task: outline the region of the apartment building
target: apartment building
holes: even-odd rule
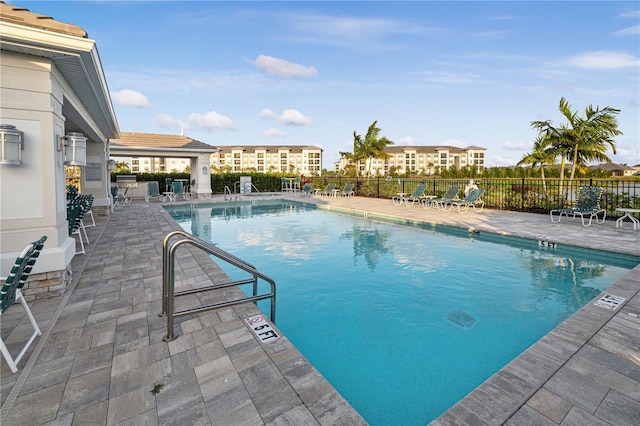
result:
[[[383,159],[379,158],[369,159],[359,162],[358,167],[359,172],[363,173],[368,170],[373,175],[387,175],[393,169],[397,173],[418,173],[428,175],[433,174],[438,170],[447,170],[452,167],[460,169],[468,166],[474,167],[479,171],[485,168],[485,155],[486,149],[474,146],[463,148],[448,146],[388,146],[385,150],[387,158]],[[335,165],[337,171],[343,170],[350,164],[350,160],[342,157]]]
[[[310,176],[320,175],[322,170],[322,149],[314,146],[217,146],[218,152],[211,154],[211,164],[214,169],[236,172],[252,170],[258,172],[288,172]]]

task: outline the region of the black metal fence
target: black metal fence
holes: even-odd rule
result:
[[[562,189],[558,178],[543,180],[539,178],[483,178],[474,180],[474,184],[486,191],[482,198],[486,208],[546,214],[553,209],[572,206],[575,201],[577,189],[582,186],[597,186],[605,189],[600,205],[607,210],[607,216],[612,219],[622,216],[621,212],[616,212],[616,208],[631,208],[640,209],[640,178],[615,179],[611,178],[586,178],[574,179],[570,186],[568,179],[564,180]],[[470,179],[419,178],[413,179],[391,178],[381,178],[320,177],[307,180],[313,183],[313,188],[323,188],[330,183],[335,183],[339,189],[347,183],[354,183],[356,195],[360,196],[380,198],[390,198],[400,193],[411,194],[419,184],[424,183],[427,188],[424,195],[442,196],[451,185],[458,185],[461,189],[459,196],[464,196],[462,192]]]
[[[640,177],[628,178],[575,178],[569,187],[568,179],[564,180],[562,189],[558,178],[550,178],[543,180],[539,178],[474,178],[475,184],[486,192],[482,197],[486,208],[546,214],[553,209],[572,206],[575,201],[577,189],[582,186],[597,186],[605,189],[600,205],[607,210],[607,218],[614,219],[622,216],[622,212],[616,212],[616,208],[629,208],[640,209]],[[333,177],[303,177],[301,185],[310,181],[314,188],[325,188],[330,183],[335,183],[337,188],[343,188],[346,183],[354,183],[356,195],[360,196],[390,199],[400,193],[411,194],[419,184],[424,183],[427,188],[424,195],[442,196],[451,185],[458,185],[461,189],[459,196],[463,196],[462,190],[469,183],[469,178],[391,178],[377,177],[373,178]],[[234,190],[235,182],[239,180],[241,175],[251,175],[253,184],[260,192],[276,192],[281,190],[281,176],[277,175],[252,173],[241,173],[237,174],[211,174],[211,182],[213,193],[223,193],[225,185]],[[163,186],[165,177],[180,178],[189,177],[189,173],[179,174],[147,174],[137,174],[138,181],[156,180]],[[111,179],[115,181],[115,174]]]

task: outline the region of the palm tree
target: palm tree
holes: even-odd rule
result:
[[[618,129],[616,116],[621,111],[610,107],[601,108],[590,105],[586,108],[584,117],[578,116],[577,111],[571,111],[571,105],[562,97],[559,104],[559,110],[569,122],[558,128],[554,127],[551,120],[543,121],[535,121],[531,123],[532,127],[537,129],[551,144],[549,151],[561,156],[560,185],[558,192],[562,193],[562,184],[564,176],[565,160],[572,160],[569,188],[575,176],[575,171],[578,166],[594,160],[603,161],[611,161],[606,154],[607,146],[611,147],[615,155],[616,147],[613,137],[623,134]]]
[[[384,158],[387,156],[385,149],[387,145],[391,145],[394,143],[387,138],[378,136],[381,130],[380,128],[376,127],[378,121],[374,121],[369,127],[364,139],[354,131],[353,133],[354,141],[353,152],[340,152],[340,155],[354,163],[357,168],[362,160],[365,166],[364,175],[370,176],[372,159],[377,158]]]
[[[552,165],[555,161],[556,154],[549,150],[551,141],[541,134],[534,141],[533,149],[531,153],[526,153],[517,165],[518,166],[527,164],[534,168],[539,165],[543,184],[543,189],[546,195],[547,191],[545,177],[545,165]]]
[[[365,172],[368,177],[370,175],[372,159],[374,159],[387,157],[385,150],[388,145],[393,145],[394,142],[383,136],[379,137],[381,130],[377,125],[377,121],[374,121],[369,127],[363,143],[363,154],[367,162],[365,166]]]

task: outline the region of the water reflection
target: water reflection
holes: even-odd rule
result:
[[[550,256],[548,253],[534,252],[521,256],[523,264],[530,272],[532,286],[535,291],[534,295],[539,303],[545,300],[552,299],[562,304],[565,308],[565,312],[560,314],[557,321],[561,322],[601,293],[601,289],[590,287],[593,280],[604,275],[607,267],[603,264],[567,257]]]
[[[384,255],[392,251],[387,246],[388,244],[389,232],[376,229],[370,229],[370,225],[367,221],[362,224],[356,221],[353,226],[352,230],[345,232],[340,235],[340,241],[350,239],[353,241],[354,261],[355,266],[359,257],[363,257],[365,260],[369,269],[373,272]]]

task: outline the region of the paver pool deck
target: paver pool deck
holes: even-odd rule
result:
[[[175,319],[179,338],[168,343],[161,340],[166,334],[166,318],[161,318],[162,240],[170,232],[181,229],[160,204],[136,201],[106,217],[96,217],[97,227],[88,229],[90,241],[86,255],[77,255],[72,261],[73,281],[64,295],[29,303],[43,332],[20,363],[18,373],[12,374],[3,359],[0,375],[2,404],[0,421],[1,425],[157,425],[241,425],[358,425],[367,423],[285,337],[261,344],[242,320],[260,312],[250,303]],[[640,264],[606,291],[626,301],[614,311],[589,303],[435,420],[434,425],[639,425],[640,419]],[[323,204],[332,209],[343,209],[488,232],[640,256],[640,232],[628,224],[616,229],[614,221],[583,227],[579,220],[551,224],[549,216],[493,210],[464,213],[393,204],[390,200],[356,197],[286,197],[305,202]],[[208,256],[187,246],[177,251],[176,285],[184,289],[222,281],[224,274]],[[21,306],[15,306],[2,315],[2,337],[13,352],[29,331]],[[239,289],[230,289],[186,297],[182,307],[238,296]],[[225,201],[221,196],[184,204]]]

